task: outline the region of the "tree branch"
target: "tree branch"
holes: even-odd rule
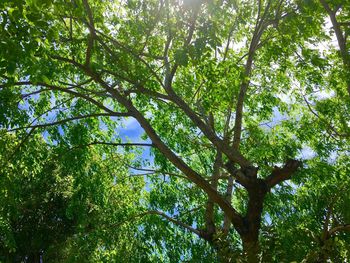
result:
[[[225,197],[227,201],[231,203],[233,189],[234,181],[233,177],[229,177],[226,188],[226,193]],[[224,216],[224,220],[222,228],[222,230],[225,236],[227,236],[228,235],[231,223],[231,222],[229,219],[225,214]]]
[[[136,59],[146,66],[146,68],[150,71],[151,75],[153,75],[160,84],[162,85],[162,81],[158,75],[146,61],[138,54],[134,51],[124,45],[113,38],[104,34],[103,32],[97,31],[98,34],[111,41],[111,42],[114,46],[122,49],[127,52],[131,55]],[[115,53],[116,52],[113,52],[103,40],[102,38],[96,35],[97,40],[113,57],[117,57]],[[134,84],[134,80],[132,83]]]
[[[187,180],[189,179],[185,176],[178,174],[170,172],[168,172],[160,170],[144,168],[138,168],[130,165],[126,165],[130,168],[134,170],[149,172],[153,174],[161,174],[171,176],[182,178]]]
[[[313,110],[309,102],[306,98],[305,95],[302,94],[302,95],[307,106],[311,113],[316,117],[322,122],[326,125],[327,125],[330,130],[334,132],[337,137],[345,137],[345,138],[350,136],[350,134],[345,134],[347,133],[342,134],[337,131],[333,126],[333,125],[319,115]],[[335,139],[336,139],[333,134],[328,131],[329,135]]]
[[[155,210],[151,210],[144,213],[140,216],[147,215],[158,215],[175,224],[182,227],[199,236],[199,237],[203,237],[202,232],[199,230],[192,227],[191,226],[184,223],[178,220],[167,215],[163,212]]]
[[[105,106],[100,102],[82,93],[81,93],[71,90],[72,87],[66,88],[60,87],[55,85],[49,84],[42,82],[34,83],[30,81],[23,81],[21,82],[17,82],[13,84],[9,85],[5,84],[0,85],[0,88],[8,87],[13,86],[26,86],[24,85],[41,86],[46,87],[49,89],[63,92],[68,93],[75,96],[75,97],[79,97],[84,99],[89,102],[90,102],[99,108],[111,114],[112,114],[116,113]],[[48,89],[44,90],[47,91],[47,90]]]
[[[97,141],[93,141],[93,142],[73,147],[73,148],[88,147],[88,146],[101,145],[114,146],[119,147],[117,146],[126,147],[154,147],[154,145],[149,143],[119,143],[109,142]]]
[[[91,114],[79,116],[77,116],[61,120],[55,122],[40,124],[33,125],[22,127],[20,127],[8,130],[8,132],[9,132],[26,129],[31,128],[40,128],[58,125],[66,123],[71,121],[89,118],[92,118],[106,116],[128,117],[131,116],[131,115],[127,113],[116,113],[112,114],[108,113],[94,113],[96,114]]]
[[[257,19],[253,35],[250,44],[248,53],[248,57],[244,69],[243,80],[242,80],[239,94],[237,100],[235,117],[234,134],[233,143],[232,145],[233,149],[238,150],[241,138],[242,129],[243,109],[245,96],[249,86],[250,81],[249,78],[251,74],[253,63],[253,59],[261,37],[266,27],[263,25],[265,16],[266,16],[270,5],[270,1],[269,1],[262,17],[260,19],[260,3],[259,6],[259,10]]]
[[[111,88],[98,74],[87,67],[73,60],[55,56],[56,58],[76,66],[82,70],[91,77],[111,94],[116,100],[118,102],[126,108],[130,114],[132,116],[136,119],[157,148],[159,149],[162,154],[167,157],[170,162],[187,176],[189,180],[190,180],[207,193],[210,198],[219,205],[222,210],[228,215],[233,223],[239,227],[243,225],[243,221],[242,217],[218,192],[214,190],[208,182],[199,174],[190,167],[167,146],[162,140],[149,122],[145,117],[132,103],[132,102],[117,90]],[[234,155],[230,154],[232,158],[237,158]]]
[[[129,90],[125,93],[128,94],[134,93],[139,94],[144,94],[154,98],[161,99],[169,101],[170,100],[169,96],[166,95],[155,91],[153,91],[143,87],[135,87],[135,89],[133,90]]]
[[[334,235],[339,232],[346,231],[350,231],[350,224],[344,224],[342,225],[341,225],[334,227],[329,230],[329,234],[330,236]]]
[[[200,237],[203,237],[202,231],[199,230],[187,224],[182,222],[175,218],[169,216],[165,213],[161,211],[155,210],[150,210],[139,214],[135,215],[124,221],[120,223],[112,225],[114,226],[112,227],[117,227],[136,218],[141,218],[148,215],[156,215],[160,216],[164,218],[168,221],[178,226],[180,226],[197,235]]]
[[[17,151],[21,150],[20,149],[26,142],[34,132],[36,128],[32,128],[25,136],[17,146],[16,146],[14,150],[7,159],[6,162],[6,163],[10,161],[13,158]]]
[[[96,35],[95,29],[93,16],[88,0],[83,0],[83,4],[89,20],[88,25],[88,29],[89,27],[90,34],[88,37],[86,53],[85,58],[85,65],[89,65],[90,64],[91,56],[94,40],[94,39]]]
[[[349,78],[350,70],[350,59],[349,54],[347,49],[346,36],[344,36],[336,17],[337,7],[335,11],[332,11],[330,7],[326,1],[324,0],[320,0],[320,2],[328,14],[330,18],[333,27],[338,43],[342,60],[343,60],[344,67],[347,73],[348,73],[346,77],[347,89],[349,95],[350,97],[350,76]]]
[[[214,210],[215,208],[214,203],[209,197],[206,205],[205,216],[206,230],[206,234],[209,236],[213,236],[213,235],[216,231],[216,227],[214,217]],[[213,188],[213,189],[217,191],[218,185],[218,178],[220,175],[220,168],[222,164],[222,154],[217,152],[216,157],[213,166],[213,170],[211,179],[210,183]]]
[[[301,161],[289,159],[282,168],[276,167],[274,169],[271,174],[265,180],[266,183],[269,189],[270,189],[279,183],[286,180],[290,179],[291,177],[297,170],[302,165]]]
[[[99,141],[95,141],[93,142],[88,144],[88,146],[93,145],[102,145],[119,146],[134,146],[136,147],[140,146],[149,147],[154,147],[154,145],[149,143],[121,143],[105,142]]]

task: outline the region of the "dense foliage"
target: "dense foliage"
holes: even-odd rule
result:
[[[137,178],[124,180],[128,177],[120,162],[115,161],[103,160],[96,149],[89,149],[67,148],[64,141],[58,146],[50,147],[39,134],[34,136],[26,143],[20,146],[20,140],[12,135],[2,133],[0,158],[2,167],[0,184],[1,198],[0,219],[1,237],[0,241],[1,249],[0,260],[7,262],[37,262],[41,259],[45,262],[82,262],[89,258],[93,262],[98,259],[109,258],[116,254],[128,260],[130,251],[137,250],[142,251],[142,247],[134,233],[138,228],[129,224],[127,220],[136,213],[141,206],[140,201],[140,196],[144,183]],[[113,230],[118,226],[118,231]],[[72,140],[77,141],[76,136]]]
[[[0,111],[1,144],[0,197],[1,260],[53,261],[162,262],[345,262],[350,259],[350,195],[348,189],[350,185],[350,63],[349,32],[350,2],[343,0],[120,0],[106,1],[80,0],[1,0],[0,5]]]

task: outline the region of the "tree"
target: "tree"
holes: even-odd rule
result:
[[[117,253],[127,259],[130,252],[136,250],[142,252],[142,247],[134,233],[136,227],[123,222],[140,209],[139,197],[142,193],[143,183],[137,178],[128,179],[128,175],[122,171],[120,162],[102,161],[98,149],[86,149],[71,148],[67,150],[66,146],[72,134],[68,135],[65,142],[60,141],[59,146],[50,147],[39,134],[34,135],[19,151],[18,146],[21,140],[10,134],[6,134],[2,130],[0,160],[2,169],[0,175],[1,206],[0,211],[0,261],[5,262],[94,262],[99,259],[108,258],[113,258],[113,254]],[[108,231],[108,236],[104,232],[108,229],[115,229],[119,231]],[[72,137],[72,141],[77,142],[78,137]],[[140,259],[143,253],[137,254]],[[79,126],[79,132],[84,130]],[[127,160],[127,155],[121,159]],[[66,153],[62,154],[63,149]]]
[[[334,176],[324,177],[319,184],[340,189],[347,179],[349,144],[349,58],[348,30],[349,4],[345,1],[207,1],[201,0],[175,1],[70,1],[18,0],[1,2],[1,36],[8,41],[1,41],[1,95],[8,99],[2,103],[2,124],[9,132],[20,131],[49,130],[49,135],[55,140],[72,129],[70,123],[78,123],[89,128],[87,144],[108,144],[120,147],[119,153],[126,153],[132,148],[150,147],[154,158],[152,168],[147,167],[148,162],[137,159],[131,166],[149,173],[149,211],[141,212],[140,217],[153,221],[155,216],[171,223],[188,232],[181,232],[187,241],[194,235],[200,238],[194,242],[201,252],[208,244],[217,251],[219,260],[231,262],[239,255],[249,262],[257,262],[267,257],[272,243],[279,251],[280,258],[269,258],[275,261],[300,259],[308,253],[286,254],[287,248],[272,237],[277,234],[279,239],[289,236],[296,241],[300,232],[290,236],[283,226],[283,220],[288,218],[295,223],[299,220],[309,220],[299,213],[294,218],[284,214],[283,202],[288,203],[293,211],[293,194],[302,194],[305,184],[314,192],[316,186],[307,184],[320,176],[320,166],[324,168],[321,173],[341,173],[345,181],[337,181]],[[146,142],[134,141],[125,142],[115,129],[130,118],[136,120],[144,130]],[[338,219],[330,219],[334,208],[316,202],[309,210],[313,217],[326,210],[325,225],[338,228]],[[24,118],[18,107],[18,98],[24,99],[32,114],[31,118]],[[341,233],[348,228],[348,219],[343,217]],[[164,240],[155,247],[171,246],[170,240]],[[301,249],[311,249],[305,237]],[[106,129],[109,136],[102,135],[98,127]],[[317,197],[326,197],[328,193],[318,192]],[[339,46],[331,44],[334,35]],[[340,200],[344,198],[340,192],[335,199]],[[203,254],[192,251],[187,256]],[[317,225],[307,230],[318,231]],[[330,206],[339,206],[338,201]]]

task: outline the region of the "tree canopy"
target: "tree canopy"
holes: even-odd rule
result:
[[[144,184],[140,178],[129,179],[125,169],[120,161],[116,162],[114,158],[103,160],[97,149],[66,148],[68,141],[62,142],[52,149],[39,134],[33,136],[19,151],[17,147],[20,141],[12,135],[2,133],[0,158],[2,167],[0,184],[1,196],[0,220],[1,238],[0,260],[6,262],[81,262],[90,257],[92,263],[100,259],[107,258],[117,252],[121,256],[128,260],[130,251],[135,250],[144,251],[134,232],[138,229],[126,221],[140,209],[140,195]],[[112,153],[103,151],[110,157]],[[104,247],[103,253],[99,250]],[[73,137],[74,142],[78,139]],[[81,133],[82,128],[78,127]],[[118,231],[113,230],[117,227]]]
[[[123,0],[104,1],[82,0],[2,0],[0,4],[0,151],[0,199],[1,259],[18,258],[36,263],[38,255],[48,261],[76,261],[157,262],[345,262],[350,258],[350,195],[348,189],[350,185],[350,52],[348,35],[350,31],[350,2],[343,0]],[[130,123],[139,125],[142,136],[132,136]]]

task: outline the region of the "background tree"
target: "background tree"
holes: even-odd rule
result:
[[[281,204],[289,203],[291,211],[301,204],[293,203],[294,198],[310,187],[310,194],[318,184],[341,189],[332,174],[342,174],[346,180],[349,146],[348,33],[347,19],[350,5],[344,1],[223,1],[86,1],[18,1],[2,1],[1,37],[9,40],[1,42],[0,74],[2,79],[1,92],[3,97],[25,99],[32,116],[26,119],[19,114],[16,99],[3,101],[3,125],[8,131],[31,130],[48,130],[48,138],[55,142],[62,134],[81,133],[71,123],[84,123],[79,126],[88,128],[86,144],[120,144],[119,154],[127,153],[130,146],[150,147],[154,160],[151,168],[146,160],[135,159],[130,166],[148,172],[149,210],[141,212],[140,217],[150,221],[143,226],[150,239],[148,246],[154,249],[156,258],[164,253],[164,261],[177,261],[201,255],[210,261],[210,255],[201,252],[209,245],[217,251],[219,260],[231,262],[239,255],[249,262],[267,261],[300,260],[311,249],[308,238],[301,239],[300,253],[287,254],[288,248],[277,240],[297,240],[299,233],[289,235],[283,219],[308,220],[300,211],[295,218],[287,216]],[[137,120],[144,131],[146,142],[126,142],[116,128],[124,123],[126,118]],[[329,204],[315,203],[309,209],[310,217],[318,217],[321,210],[327,211],[323,223],[320,217],[318,223],[328,225],[326,232],[339,225],[337,219],[331,219]],[[171,230],[164,232],[156,218],[171,222]],[[266,260],[272,243],[280,252]],[[172,238],[175,225],[181,234],[175,246]],[[320,235],[319,227],[313,225],[306,228]],[[320,167],[329,167],[323,171],[331,176],[320,176]],[[334,205],[344,212],[340,201],[334,201]],[[184,250],[178,243],[183,240],[188,249]],[[341,193],[334,199],[341,200],[346,198]],[[338,46],[331,44],[335,34]],[[328,194],[316,191],[321,198]],[[345,216],[339,223],[348,224]],[[320,245],[321,256],[325,240]]]
[[[1,192],[0,225],[1,230],[0,247],[0,260],[6,262],[94,262],[105,259],[113,259],[113,255],[117,254],[129,262],[130,252],[141,260],[143,247],[135,234],[136,226],[125,221],[139,210],[141,206],[139,199],[142,193],[143,183],[139,178],[130,178],[120,162],[106,160],[102,161],[102,154],[95,148],[66,148],[69,141],[59,142],[59,146],[50,147],[39,134],[33,135],[25,145],[18,149],[20,140],[13,135],[2,132],[0,160],[2,166],[0,185]],[[71,137],[72,143],[77,143],[79,138]],[[78,126],[76,130],[83,132],[83,128]],[[121,160],[126,160],[128,156],[123,156]],[[138,250],[140,254],[132,252]],[[70,134],[68,138],[74,135]]]

